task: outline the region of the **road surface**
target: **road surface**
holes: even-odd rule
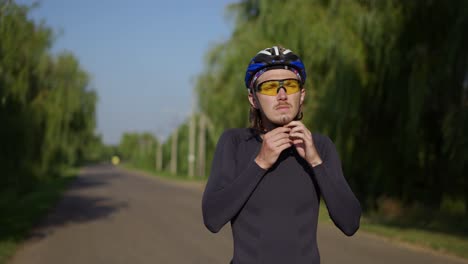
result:
[[[202,184],[175,182],[148,176],[142,173],[128,171],[109,165],[97,165],[84,168],[59,203],[32,233],[30,238],[23,244],[9,262],[11,264],[72,264],[76,263],[99,264],[105,263],[120,264],[158,263],[165,264],[228,264],[232,255],[232,240],[229,225],[225,226],[219,234],[211,234],[203,225],[201,211]],[[367,264],[457,264],[468,263],[461,260],[432,253],[428,251],[411,249],[359,231],[354,237],[347,237],[331,224],[320,224],[318,232],[318,238],[322,264],[346,263]]]

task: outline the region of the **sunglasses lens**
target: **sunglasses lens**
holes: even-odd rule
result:
[[[291,80],[285,80],[283,84],[283,85],[286,89],[287,94],[292,94],[298,92],[300,89],[300,85],[298,81],[294,79],[289,79]]]
[[[277,93],[277,91],[280,86],[280,85],[279,81],[268,81],[261,83],[259,86],[259,91],[261,94],[270,95],[276,95]]]
[[[298,92],[300,89],[300,84],[298,80],[294,79],[288,79],[284,80],[273,80],[267,81],[260,83],[257,87],[257,91],[260,93],[265,95],[276,96],[280,87],[284,87],[288,95],[291,94]]]

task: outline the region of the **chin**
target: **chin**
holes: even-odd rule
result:
[[[268,115],[266,117],[267,121],[276,126],[282,126],[286,124],[287,124],[293,120],[293,118],[292,116],[288,114],[284,114],[280,115],[277,114],[273,116],[275,118],[269,118]]]
[[[287,115],[279,117],[276,123],[281,126],[287,124],[292,121],[292,118],[289,116],[285,116]]]

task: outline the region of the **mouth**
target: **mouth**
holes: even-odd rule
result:
[[[290,106],[286,105],[280,105],[276,107],[276,110],[282,111],[287,110],[289,110]]]

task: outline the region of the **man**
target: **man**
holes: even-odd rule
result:
[[[211,173],[203,197],[202,205],[204,222],[207,228],[214,233],[218,232],[227,222],[231,222],[234,244],[233,264],[261,263],[302,264],[320,263],[316,237],[320,195],[324,200],[332,220],[339,229],[348,236],[353,235],[359,227],[361,206],[349,187],[342,173],[341,164],[335,146],[328,137],[311,133],[301,121],[303,101],[306,94],[305,84],[306,76],[305,68],[300,58],[291,51],[281,47],[275,46],[261,51],[253,58],[248,67],[245,80],[249,93],[251,128],[235,129],[226,130],[220,138],[216,148]]]

